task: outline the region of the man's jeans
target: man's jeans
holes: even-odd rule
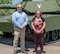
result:
[[[21,50],[24,51],[25,47],[25,28],[22,30],[18,28],[14,28],[14,36],[13,45],[14,51],[17,51],[18,41],[20,37]]]

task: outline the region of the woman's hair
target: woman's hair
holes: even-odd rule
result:
[[[41,18],[42,16],[41,10],[40,12],[38,9],[35,13],[35,17],[37,17],[37,12],[39,11],[40,15]]]

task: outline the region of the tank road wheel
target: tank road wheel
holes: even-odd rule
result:
[[[60,37],[60,29],[58,33],[59,35],[59,39]]]
[[[56,30],[52,32],[51,35],[52,40],[54,40],[54,41],[58,39],[58,31]]]
[[[31,29],[27,29],[25,35],[25,39],[28,40],[33,41],[33,34],[31,32],[33,31]]]
[[[12,33],[4,32],[3,33],[3,37],[6,38],[12,37]]]
[[[48,32],[44,34],[44,43],[47,43],[49,40],[49,32]]]

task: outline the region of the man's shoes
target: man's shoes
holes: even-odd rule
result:
[[[33,54],[37,54],[37,52],[33,52]]]
[[[33,54],[37,54],[37,52],[35,51],[33,51]]]
[[[13,53],[14,54],[16,54],[15,50]]]
[[[14,51],[13,54],[16,54],[16,51]]]

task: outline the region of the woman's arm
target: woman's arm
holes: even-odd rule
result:
[[[31,24],[33,30],[36,30],[33,24],[33,21]]]
[[[36,30],[33,24],[33,23],[32,21],[31,25],[34,31],[38,34],[41,32],[37,30]]]
[[[40,31],[40,32],[44,30],[46,26],[46,22],[43,22],[43,26]]]

